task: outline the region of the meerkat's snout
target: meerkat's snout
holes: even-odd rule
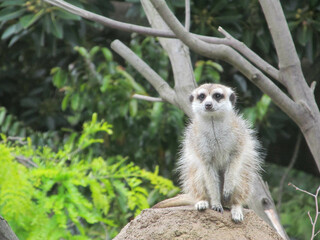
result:
[[[205,101],[205,109],[208,110],[212,110],[213,108],[213,103],[211,101],[207,101],[206,103]]]

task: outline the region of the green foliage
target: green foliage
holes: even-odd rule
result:
[[[104,142],[105,136],[112,133],[111,125],[102,121],[98,122],[97,115],[93,114],[91,122],[84,123],[81,135],[73,131],[61,147],[56,152],[48,147],[34,148],[30,139],[26,145],[12,144],[3,133],[0,148],[1,154],[0,159],[2,167],[0,171],[0,213],[4,216],[20,239],[102,239],[114,237],[118,230],[142,210],[160,199],[154,196],[162,196],[176,194],[178,189],[168,180],[158,176],[158,169],[154,172],[149,172],[129,163],[127,159],[120,156],[109,157],[104,159],[92,150],[93,146]],[[35,167],[27,167],[16,161],[22,158],[33,162]]]
[[[213,0],[194,1],[192,9],[193,27],[194,31],[204,35],[210,35],[214,34],[218,36],[222,36],[217,29],[220,25],[237,38],[242,40],[247,46],[264,55],[266,59],[276,64],[277,60],[272,45],[272,41],[263,15],[258,1],[250,0],[239,1]],[[293,0],[291,1],[281,1],[282,6],[286,16],[290,29],[295,40],[296,47],[301,58],[306,56],[311,63],[319,56],[320,52],[319,38],[320,36],[320,14],[319,0],[309,0],[305,1]]]
[[[300,188],[309,192],[315,194],[317,188],[320,181],[319,178],[298,170],[291,170],[286,179],[286,181],[283,189],[281,209],[278,209],[282,223],[289,236],[299,240],[310,239],[312,227],[308,214],[308,210],[313,219],[315,215],[315,199],[311,196],[296,190],[291,186],[286,185],[290,182],[296,185]],[[265,178],[268,182],[273,198],[277,205],[279,193],[279,179],[281,179],[285,169],[277,165],[268,164],[265,168],[266,169]],[[320,229],[320,225],[319,221],[315,229]]]
[[[210,60],[205,61],[201,60],[195,63],[195,67],[194,71],[195,79],[198,84],[213,82],[216,83],[220,83],[220,73],[223,72],[223,69],[221,65],[217,63]]]
[[[35,131],[31,128],[26,126],[21,122],[19,121],[15,115],[11,114],[10,115],[5,107],[0,107],[0,117],[1,133],[5,134],[9,136],[13,136],[18,140],[22,141],[21,138],[25,138],[27,135],[31,139],[34,145],[39,146],[48,145],[54,147],[56,144],[55,140],[60,138],[58,132],[54,131],[49,131],[44,133],[36,131]]]
[[[265,94],[261,97],[260,101],[258,101],[254,107],[250,107],[245,109],[244,114],[245,118],[249,120],[250,122],[254,123],[258,122],[262,122],[265,118],[269,108],[271,101],[270,97]]]
[[[154,169],[156,165],[159,165],[161,174],[168,176],[172,176],[172,170],[178,146],[178,138],[182,130],[183,124],[183,113],[174,107],[167,104],[159,103],[152,104],[148,102],[138,101],[131,96],[135,93],[146,95],[150,92],[154,91],[148,83],[144,88],[138,81],[142,78],[135,73],[129,73],[132,69],[129,67],[125,68],[113,61],[113,56],[110,49],[96,46],[90,49],[82,47],[76,47],[75,49],[78,53],[78,57],[76,61],[70,63],[67,69],[56,67],[51,70],[53,83],[63,95],[61,102],[61,108],[64,112],[66,118],[71,126],[77,126],[87,119],[96,111],[100,116],[104,116],[109,123],[113,125],[114,132],[107,144],[111,153],[115,155],[119,154],[128,156],[141,166],[145,166],[149,169]],[[154,59],[150,64],[158,65],[163,70],[163,66],[168,64],[167,57],[163,56],[163,52],[155,40],[146,38],[141,45],[138,39],[133,39],[133,49],[140,55],[146,55]],[[159,56],[157,64],[152,54]],[[162,71],[163,77],[166,77],[167,71]],[[172,132],[177,133],[172,137]],[[103,154],[103,149],[98,150]],[[154,51],[151,55],[147,53]]]
[[[9,40],[9,47],[13,46],[18,41],[26,36],[34,33],[39,34],[39,39],[35,39],[38,46],[44,46],[46,41],[50,41],[47,37],[51,35],[56,45],[56,41],[63,38],[69,42],[71,42],[80,37],[76,31],[74,31],[74,27],[80,22],[81,17],[72,14],[51,5],[41,0],[19,0],[9,1],[1,0],[0,9],[1,7],[0,16],[0,22],[5,23],[3,24],[9,23],[5,29],[1,36],[1,40]],[[81,8],[90,7],[85,1],[71,1],[72,3]],[[99,6],[101,10],[107,10],[110,6],[108,0],[107,2]],[[90,10],[96,12],[101,12],[96,8],[92,6]]]

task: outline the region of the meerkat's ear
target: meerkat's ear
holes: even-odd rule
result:
[[[236,96],[234,92],[232,92],[229,98],[229,99],[232,104],[232,106],[235,106],[236,100]]]
[[[193,102],[194,98],[194,97],[192,93],[189,97],[189,101],[192,102]]]

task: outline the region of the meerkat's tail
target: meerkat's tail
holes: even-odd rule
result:
[[[152,208],[160,208],[175,207],[182,206],[193,205],[196,203],[195,200],[188,195],[186,194],[180,194],[175,197],[164,200],[154,205]]]

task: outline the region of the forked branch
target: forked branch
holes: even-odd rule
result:
[[[124,45],[121,41],[117,40],[116,40],[111,43],[111,48],[130,63],[140,74],[144,76],[157,91],[160,95],[162,99],[172,104],[174,104],[174,98],[175,94],[173,89],[152,69],[142,60],[130,49]]]
[[[175,34],[169,30],[164,30],[158,29],[120,22],[85,10],[68,3],[62,0],[43,0],[46,2],[53,5],[84,18],[92,21],[97,22],[107,27],[120,30],[122,31],[139,33],[140,34],[150,36],[154,36],[168,38],[176,38]],[[273,66],[266,62],[244,44],[233,38],[229,37],[221,38],[211,37],[190,33],[192,36],[202,40],[202,41],[213,44],[220,44],[232,47],[253,63],[260,69],[268,74],[273,78],[279,81],[278,72]],[[189,32],[190,22],[190,3],[186,0],[186,18],[185,29]],[[224,36],[226,33],[224,30]]]
[[[308,215],[312,226],[311,240],[315,239],[315,238],[319,233],[320,235],[320,228],[317,232],[316,229],[317,221],[319,217],[320,213],[319,210],[318,199],[320,191],[320,185],[317,190],[315,194],[313,194],[305,190],[301,189],[293,184],[291,183],[287,184],[291,186],[292,186],[298,191],[300,191],[309,195],[313,197],[315,202],[315,215],[314,220],[311,216],[310,211],[308,211]]]
[[[180,40],[184,42],[189,48],[201,55],[211,58],[217,58],[228,62],[236,68],[265,93],[270,96],[275,103],[294,120],[297,119],[300,113],[299,105],[294,102],[268,78],[260,71],[233,49],[227,46],[221,45],[220,46],[209,44],[195,37],[188,32],[184,28],[169,9],[164,0],[150,0],[163,19]]]

